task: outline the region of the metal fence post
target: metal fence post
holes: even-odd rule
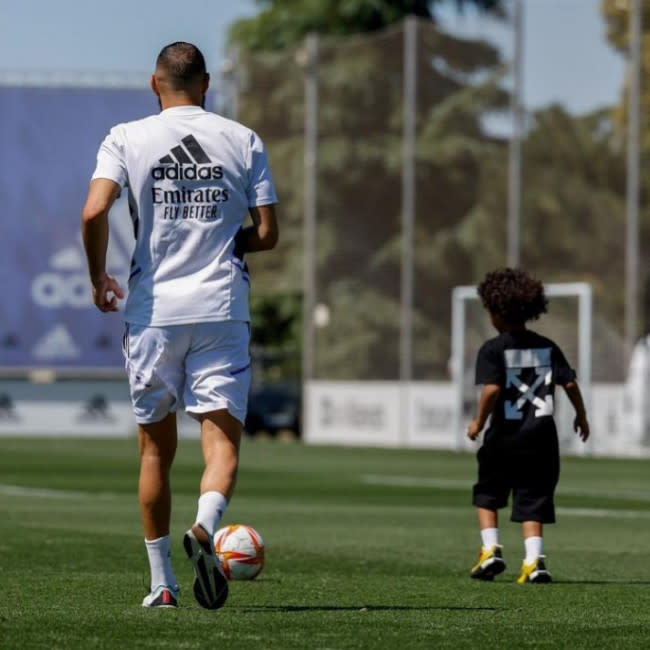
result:
[[[402,177],[402,238],[401,283],[400,352],[399,374],[401,390],[401,422],[403,439],[408,441],[409,421],[408,383],[412,379],[413,333],[413,284],[415,257],[414,252],[414,231],[416,188],[416,168],[415,164],[416,146],[417,109],[417,18],[409,15],[404,22],[403,87],[403,154]]]
[[[239,85],[240,63],[240,52],[239,47],[235,46],[229,50],[228,58],[222,64],[221,71],[221,87],[218,92],[221,94],[221,109],[229,119],[237,120],[239,109]]]
[[[523,73],[522,58],[523,25],[522,12],[522,0],[514,0],[513,16],[514,46],[512,68],[513,84],[511,98],[512,126],[512,133],[510,138],[508,176],[508,216],[507,239],[507,266],[515,267],[520,264],[521,214],[521,143],[523,127],[522,77]]]
[[[302,376],[303,386],[314,377],[314,352],[315,340],[314,325],[316,244],[317,194],[318,107],[318,34],[311,34],[307,37],[305,46],[307,58],[306,63],[304,121],[304,204],[303,263],[303,329]],[[306,423],[306,419],[303,415],[303,422]]]
[[[642,45],[641,34],[641,0],[630,0],[628,5],[630,9],[629,22],[629,77],[628,100],[627,146],[626,222],[626,233],[625,256],[626,265],[625,288],[625,334],[628,362],[638,336],[639,263],[639,178],[640,144],[640,103],[641,49]]]

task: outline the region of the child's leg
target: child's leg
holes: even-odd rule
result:
[[[543,523],[531,520],[526,520],[522,522],[522,534],[524,539],[525,551],[525,558],[517,582],[521,584],[526,583],[548,583],[552,581],[551,576],[546,567],[546,559],[543,553]]]
[[[478,561],[470,572],[472,578],[489,581],[505,570],[506,566],[502,554],[502,548],[499,543],[498,518],[498,510],[506,506],[511,487],[505,477],[500,449],[495,451],[485,442],[477,454],[478,464],[478,481],[473,487],[473,494],[472,503],[476,508],[482,543]]]
[[[502,556],[502,548],[499,544],[498,529],[498,516],[497,511],[485,507],[477,506],[477,512],[480,531],[482,542],[482,546],[477,564],[471,570],[470,575],[472,578],[489,581],[493,580],[495,576],[501,573],[505,570],[506,566]]]
[[[477,507],[477,512],[478,520],[482,542],[482,547],[488,549],[499,544],[498,515],[497,511],[481,507]]]
[[[543,555],[543,523],[536,521],[524,521],[522,524],[522,534],[524,539],[525,553],[525,561],[528,565],[538,557]]]

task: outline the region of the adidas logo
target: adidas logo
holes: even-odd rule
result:
[[[181,144],[172,148],[170,153],[159,159],[160,165],[152,168],[152,179],[157,180],[208,180],[221,179],[223,175],[222,165],[210,165],[211,160],[194,136],[190,134],[181,139]]]
[[[50,255],[47,268],[33,276],[30,291],[33,303],[42,308],[53,309],[68,307],[79,309],[93,308],[92,298],[80,233],[76,240],[55,251]],[[111,238],[107,252],[107,266],[109,273],[118,277],[118,281],[124,286],[133,248],[133,236],[126,197],[118,199],[111,211],[110,218]]]
[[[49,265],[53,269],[62,272],[71,271],[75,271],[84,269],[84,258],[81,250],[73,245],[70,245],[58,251],[51,256]]]
[[[65,359],[75,359],[81,357],[81,351],[64,325],[57,325],[44,335],[36,344],[32,351],[33,358],[40,360]]]

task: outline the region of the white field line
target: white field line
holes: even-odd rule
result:
[[[112,499],[118,495],[110,493],[98,493],[17,486],[4,484],[0,484],[0,495],[37,498],[42,499]],[[420,477],[390,476],[384,475],[365,475],[361,477],[362,483],[374,485],[419,486],[435,488],[467,488],[468,482],[457,479],[436,479]],[[557,507],[558,514],[596,518],[641,519],[650,519],[650,512],[599,508],[589,508]],[[578,490],[565,490],[560,492],[567,494],[592,495],[629,498],[633,500],[639,500],[650,501],[650,497],[633,492],[621,491],[603,492],[584,489]],[[454,507],[444,506],[444,510],[456,510],[464,507]]]
[[[603,509],[580,508],[564,507],[559,507],[555,509],[558,514],[582,517],[599,518],[630,519],[650,519],[650,511],[635,511],[625,510]]]
[[[0,495],[37,498],[42,499],[112,499],[118,495],[110,493],[86,493],[86,492],[26,487],[0,484]],[[597,518],[638,519],[650,519],[650,512],[606,509],[560,507],[556,509],[559,514]],[[421,479],[429,487],[466,487],[467,484],[463,481],[451,479],[438,480],[432,479]],[[446,512],[450,513],[465,510],[467,506],[433,506],[429,508],[420,506],[412,509],[416,510],[428,510],[432,509],[439,512]],[[361,478],[365,484],[392,485],[397,483],[379,482],[379,478],[392,478],[369,475]],[[314,508],[310,505],[301,504],[296,506],[299,511],[312,512]],[[332,505],[333,510],[349,507],[355,509],[359,508],[357,504]],[[367,510],[375,509],[385,511],[385,506],[363,506]],[[391,477],[403,479],[397,485],[404,485],[407,478],[414,479],[418,477]],[[288,502],[286,506],[288,510],[296,510]],[[400,507],[401,512],[406,508]],[[407,485],[413,485],[412,481]],[[424,484],[420,482],[416,485]]]
[[[365,484],[404,487],[424,487],[448,489],[471,489],[475,478],[469,480],[422,477],[413,476],[379,475],[369,474],[361,476],[361,482]],[[643,502],[650,502],[650,491],[619,490],[615,489],[608,490],[574,487],[565,487],[559,486],[555,493],[567,496],[585,496],[614,499],[618,498],[627,500]]]
[[[4,484],[0,484],[0,495],[37,498],[50,499],[110,499],[117,496],[111,493],[97,493],[52,489],[27,487]]]

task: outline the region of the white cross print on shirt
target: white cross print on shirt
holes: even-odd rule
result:
[[[534,413],[535,417],[550,416],[553,412],[553,395],[548,395],[543,398],[536,395],[537,389],[543,385],[550,386],[552,376],[550,360],[551,354],[551,348],[540,348],[542,349],[505,350],[506,372],[506,387],[515,386],[522,395],[515,401],[505,400],[504,405],[506,420],[518,420],[523,419],[522,407],[528,402],[536,407]],[[522,381],[519,376],[522,370],[533,368],[537,376],[531,386]]]

